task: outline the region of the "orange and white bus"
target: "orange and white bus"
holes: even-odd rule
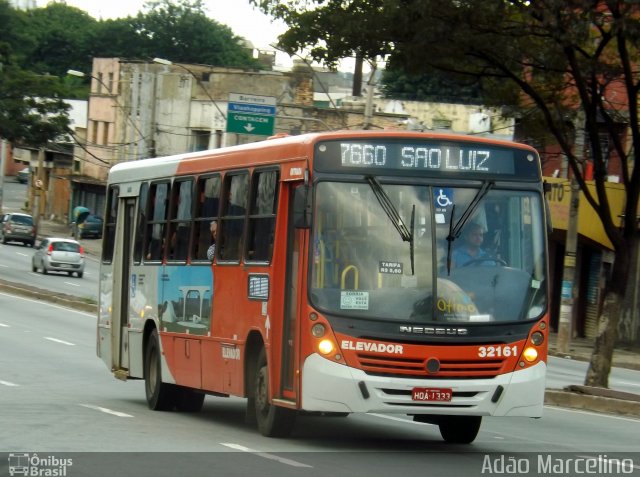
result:
[[[371,412],[405,414],[417,421],[437,424],[446,442],[469,443],[475,439],[483,416],[541,416],[545,385],[548,327],[547,230],[540,162],[535,150],[525,145],[466,136],[402,132],[345,131],[276,138],[245,145],[119,164],[110,169],[101,270],[96,352],[118,379],[145,379],[148,406],[157,410],[199,411],[205,395],[247,397],[247,415],[266,436],[286,436],[292,431],[297,413],[310,412],[340,415]]]

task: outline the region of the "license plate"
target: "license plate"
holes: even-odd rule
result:
[[[452,389],[446,388],[413,388],[412,393],[412,401],[446,402],[450,402],[452,398]]]
[[[67,264],[61,264],[60,267],[63,268],[71,268],[71,265]]]

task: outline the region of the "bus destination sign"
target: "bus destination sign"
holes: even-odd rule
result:
[[[396,171],[400,173],[423,172],[459,174],[478,176],[520,176],[537,177],[537,162],[533,153],[529,151],[480,143],[424,141],[371,141],[348,140],[344,141],[330,141],[319,143],[316,147],[316,169],[325,172],[367,168],[373,173],[385,171]],[[516,166],[518,161],[524,162],[524,168]]]

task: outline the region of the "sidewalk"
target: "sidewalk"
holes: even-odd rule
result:
[[[593,340],[585,338],[573,338],[571,339],[568,353],[562,353],[557,350],[557,333],[549,333],[549,355],[552,356],[576,360],[577,361],[590,361],[594,344]],[[637,370],[640,370],[640,349],[634,349],[622,347],[617,347],[614,352],[613,358],[612,362],[613,366]]]

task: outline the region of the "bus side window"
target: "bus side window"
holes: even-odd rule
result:
[[[158,261],[162,260],[164,254],[165,240],[165,230],[167,214],[169,193],[169,183],[151,184],[148,218],[152,219],[147,222],[146,242],[147,246],[145,259],[149,261]]]
[[[142,258],[143,252],[144,236],[147,224],[147,209],[148,187],[148,183],[144,182],[141,186],[139,195],[138,214],[135,236],[134,253],[134,263],[140,263]]]
[[[264,261],[270,261],[274,242],[277,195],[278,172],[274,170],[270,171],[261,171],[254,173],[253,180],[251,210],[249,217],[247,237],[247,260]]]
[[[224,211],[221,220],[221,231],[217,232],[220,242],[218,256],[223,260],[228,260],[237,261],[240,257],[241,246],[244,229],[248,190],[248,173],[237,174],[227,175],[224,180],[225,184],[224,190],[226,199],[222,204]]]
[[[113,186],[108,189],[109,197],[107,203],[106,216],[105,235],[103,241],[103,250],[102,261],[105,263],[109,263],[112,261],[113,257],[115,242],[116,223],[119,192],[119,186]]]
[[[187,180],[185,181],[176,181],[173,186],[169,222],[169,240],[167,256],[168,260],[175,260],[184,261],[187,259],[191,229],[192,207],[192,200],[193,180]]]
[[[212,238],[210,229],[212,221],[218,220],[221,186],[221,180],[219,175],[198,179],[198,191],[195,215],[194,236],[191,256],[192,260],[209,262],[207,255],[207,251],[212,243]]]

